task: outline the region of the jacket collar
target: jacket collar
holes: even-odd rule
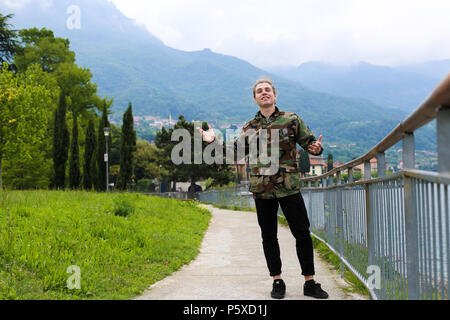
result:
[[[280,112],[277,106],[275,106],[275,111],[270,115],[269,119],[278,117],[280,114]],[[264,119],[264,117],[261,112],[262,111],[258,111],[255,116],[255,120],[260,121],[258,120]]]

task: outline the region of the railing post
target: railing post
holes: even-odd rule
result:
[[[450,174],[450,150],[449,146],[450,130],[450,106],[443,106],[438,110],[437,119],[437,131],[438,153],[438,169],[439,173],[444,174]]]
[[[381,152],[377,154],[377,168],[378,176],[379,178],[387,176],[386,175],[386,168],[385,153],[383,152]]]
[[[370,161],[366,161],[365,163],[364,161],[364,179],[366,180],[370,180],[371,178],[371,168]]]
[[[415,144],[414,133],[407,133],[403,138],[402,142],[403,144],[402,158],[403,164],[403,170],[410,169],[414,169],[415,167]]]

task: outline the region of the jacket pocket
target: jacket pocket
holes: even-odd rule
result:
[[[260,193],[264,192],[264,176],[262,175],[258,175],[250,174],[250,184],[249,191],[253,193]]]
[[[284,185],[287,190],[300,190],[301,183],[300,181],[301,177],[299,172],[297,170],[295,171],[285,171],[283,172],[284,178]]]

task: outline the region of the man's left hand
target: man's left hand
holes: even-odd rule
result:
[[[318,155],[320,154],[322,149],[322,145],[321,141],[323,136],[321,135],[320,135],[318,140],[310,145],[308,149],[308,152],[314,155]]]

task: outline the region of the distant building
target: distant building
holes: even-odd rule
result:
[[[247,172],[249,167],[246,161],[244,160],[243,160],[235,162],[233,165],[229,165],[234,175],[235,175],[236,181],[246,181],[250,179],[247,176]]]
[[[319,176],[325,173],[326,173],[327,164],[323,157],[321,156],[316,156],[310,155],[310,166],[311,164],[309,175],[312,176]]]

